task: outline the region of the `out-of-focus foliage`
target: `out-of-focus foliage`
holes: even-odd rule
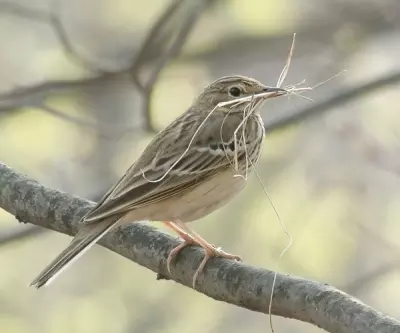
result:
[[[247,263],[334,284],[394,317],[400,317],[397,259],[399,248],[399,181],[400,117],[398,107],[399,85],[392,85],[285,129],[267,134],[263,153],[257,171],[294,242],[283,258],[278,259],[288,240],[268,199],[256,177],[252,176],[246,189],[228,206],[191,226],[212,243],[220,245],[229,252],[240,254]],[[150,98],[150,118],[155,129],[160,129],[185,110],[204,86],[217,77],[234,73],[252,76],[268,84],[275,84],[287,56],[293,32],[297,32],[296,49],[286,84],[306,81],[312,86],[345,69],[347,73],[307,94],[317,103],[334,94],[399,69],[399,5],[397,1],[326,1],[214,0],[197,23],[181,54],[163,69]],[[48,232],[7,245],[0,245],[0,330],[8,333],[121,332],[265,332],[269,330],[268,317],[209,299],[189,289],[164,281],[156,281],[154,274],[97,246],[47,289],[38,291],[27,287],[32,278],[69,242],[69,237]],[[46,103],[69,119],[32,105],[21,108],[0,108],[0,160],[45,184],[75,194],[97,200],[127,168],[154,135],[144,130],[144,99],[128,76],[122,75],[89,84],[74,85],[46,96]],[[129,66],[147,34],[170,1],[105,0],[59,1],[58,16],[76,53],[92,67],[84,66],[78,57],[65,51],[48,21],[32,18],[32,13],[48,13],[48,0],[12,2],[29,10],[30,15],[22,15],[0,1],[0,90],[5,93],[51,80],[77,80],[97,76],[94,68],[115,72]],[[309,101],[293,96],[266,104],[264,114],[266,121],[311,105]],[[275,318],[275,330],[281,332],[319,332],[317,328],[296,322]],[[16,225],[14,218],[0,210],[0,232]]]

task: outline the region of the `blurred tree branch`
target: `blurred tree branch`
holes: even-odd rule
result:
[[[400,82],[400,71],[397,71],[371,81],[346,90],[331,97],[324,101],[317,103],[288,115],[283,116],[280,118],[272,120],[269,124],[265,124],[266,130],[270,132],[275,130],[279,130],[291,125],[296,124],[309,118],[318,115],[340,105],[348,102],[351,100],[362,97],[379,89],[381,89],[389,85],[395,84]]]
[[[112,71],[99,64],[93,64],[91,60],[85,59],[76,51],[63,26],[58,14],[61,0],[53,0],[50,13],[43,13],[39,11],[27,8],[15,3],[5,2],[0,2],[0,11],[27,19],[38,21],[50,25],[66,53],[76,60],[92,74],[72,80],[47,81],[24,87],[20,87],[0,94],[0,113],[25,107],[35,107],[68,121],[84,126],[93,126],[90,122],[76,117],[70,116],[45,104],[44,100],[48,95],[61,92],[68,89],[85,87],[126,74],[130,75],[144,98],[144,105],[143,109],[145,129],[150,132],[156,132],[152,125],[150,107],[152,89],[162,69],[170,60],[178,54],[199,16],[214,0],[195,1],[175,0],[168,5],[146,37],[142,47],[132,61],[129,66]],[[400,73],[394,73],[389,76],[367,84],[344,92],[327,100],[276,120],[265,126],[269,130],[276,130],[325,110],[391,83],[398,82],[400,78]],[[338,27],[334,20],[329,24],[321,22],[319,28],[305,26],[302,39],[307,39],[324,30],[333,30]],[[275,43],[288,42],[285,34],[269,41],[267,43],[258,41],[256,45],[266,45],[272,48]],[[359,25],[366,26],[371,21],[370,17],[361,15]],[[242,44],[236,38],[234,43],[235,47]],[[248,43],[252,39],[247,36],[244,41]],[[121,128],[122,132],[128,131],[132,128]],[[108,131],[106,127],[104,131],[106,136]],[[240,49],[249,49],[241,46]],[[148,71],[150,64],[152,69]],[[369,18],[366,22],[362,20]],[[220,46],[218,50],[224,49]]]
[[[13,243],[13,242],[22,240],[26,237],[29,237],[41,234],[49,230],[32,225],[34,226],[27,226],[23,228],[19,227],[21,226],[15,227],[11,227],[5,230],[3,230],[0,234],[0,244],[8,244]]]
[[[53,30],[66,54],[76,61],[86,70],[90,73],[74,80],[64,80],[40,82],[29,86],[19,87],[6,92],[0,93],[0,113],[25,107],[39,108],[47,112],[51,109],[46,107],[45,99],[51,94],[73,88],[79,88],[92,85],[103,81],[129,75],[140,91],[145,101],[143,110],[145,129],[150,132],[155,132],[150,118],[150,103],[151,93],[161,71],[169,61],[178,54],[199,17],[215,0],[208,0],[197,1],[189,0],[174,0],[169,4],[150,30],[136,56],[132,56],[132,60],[129,66],[120,68],[116,70],[107,69],[101,64],[97,64],[78,53],[68,35],[58,14],[60,10],[62,0],[53,0],[51,4],[50,13],[45,13],[32,9],[26,8],[16,3],[0,2],[0,12],[48,24]],[[49,113],[80,125],[87,125],[86,121],[76,121],[75,117],[64,116],[62,111]]]
[[[353,332],[386,332],[400,332],[400,323],[393,319],[378,312],[346,294],[330,286],[287,275],[277,274],[272,306],[272,313],[279,316],[301,320],[318,326],[330,332],[348,333]],[[48,229],[71,235],[76,234],[78,221],[93,205],[92,202],[47,188],[36,182],[28,179],[0,162],[0,207],[12,214],[19,220],[41,226]],[[169,276],[166,266],[166,260],[169,252],[178,244],[178,240],[146,224],[136,223],[129,226],[120,227],[106,236],[100,241],[101,245],[149,269],[186,286],[190,286],[194,272],[203,255],[200,249],[192,247],[183,250],[173,267],[173,276]],[[219,258],[214,258],[208,263],[204,273],[200,276],[197,291],[215,299],[260,312],[268,313],[270,296],[274,272]]]
[[[386,262],[371,270],[366,273],[359,276],[353,280],[349,282],[342,285],[342,289],[354,295],[358,294],[364,289],[365,289],[375,282],[379,282],[378,279],[387,275],[394,271],[398,270],[400,260],[399,259],[399,247],[394,244],[392,244],[385,238],[378,234],[373,230],[371,228],[360,223],[357,224],[358,229],[363,233],[369,234],[373,238],[375,242],[378,242],[378,246],[382,248],[387,250],[387,256],[384,256]]]
[[[371,271],[366,274],[361,276],[353,281],[343,286],[343,289],[354,294],[360,293],[360,291],[376,281],[380,278],[394,271],[398,270],[399,266],[400,258],[396,258],[386,263]]]
[[[399,3],[393,0],[388,0],[384,4],[371,1],[369,6],[360,6],[360,1],[342,1],[339,7],[336,1],[326,1],[320,8],[314,7],[315,12],[307,14],[315,19],[311,20],[307,19],[297,22],[295,31],[300,41],[296,46],[296,57],[308,56],[323,52],[328,48],[333,48],[341,53],[352,52],[367,40],[389,32],[397,31],[400,27],[399,23],[400,13],[398,9]],[[250,52],[261,55],[266,63],[274,59],[282,60],[282,51],[287,49],[288,42],[291,38],[294,31],[289,30],[269,36],[257,36],[253,34],[233,35],[221,40],[217,48],[208,49],[194,53],[183,54],[182,60],[187,62],[196,61],[206,61],[216,66],[226,61],[230,54],[234,54],[239,58]],[[332,38],[328,46],[327,38]],[[337,38],[339,34],[343,38]]]

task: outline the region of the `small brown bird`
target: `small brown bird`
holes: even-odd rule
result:
[[[172,260],[181,249],[190,244],[200,245],[205,251],[205,256],[193,279],[193,288],[199,275],[211,255],[240,260],[238,256],[228,254],[213,246],[187,227],[186,223],[202,218],[224,205],[244,187],[248,173],[259,158],[264,134],[264,125],[259,113],[260,108],[264,101],[269,98],[285,95],[287,91],[280,88],[268,87],[251,78],[240,76],[229,76],[220,78],[206,87],[190,108],[156,136],[145,149],[137,160],[92,210],[80,220],[80,229],[68,247],[45,268],[31,284],[39,288],[47,284],[116,225],[146,220],[162,221],[180,235],[185,241],[171,252],[168,259],[168,270]]]

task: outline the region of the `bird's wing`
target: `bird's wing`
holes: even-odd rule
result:
[[[198,151],[194,148],[181,158],[174,168],[168,171],[167,165],[161,166],[157,168],[148,168],[144,170],[131,170],[136,173],[127,173],[121,180],[89,214],[85,216],[83,223],[91,223],[105,218],[109,216],[124,213],[130,210],[158,202],[164,200],[181,193],[191,188],[197,184],[213,176],[227,167],[227,161],[225,155],[215,155],[202,151],[201,156]],[[178,160],[181,156],[175,156],[174,162]]]
[[[122,214],[128,211],[164,200],[186,191],[207,179],[230,167],[232,163],[233,148],[232,144],[221,145],[220,122],[214,121],[205,127],[207,133],[199,133],[200,140],[194,140],[190,146],[187,136],[182,128],[166,128],[170,131],[173,130],[174,140],[168,139],[161,133],[148,145],[137,161],[120,180],[82,220],[84,224],[93,223],[110,216]],[[213,129],[213,125],[219,127]]]

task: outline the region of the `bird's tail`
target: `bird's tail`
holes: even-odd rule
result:
[[[47,285],[82,255],[111,229],[118,223],[118,220],[109,221],[105,220],[91,225],[87,225],[82,227],[71,242],[69,246],[58,255],[38,276],[34,279],[30,285],[39,288]]]

